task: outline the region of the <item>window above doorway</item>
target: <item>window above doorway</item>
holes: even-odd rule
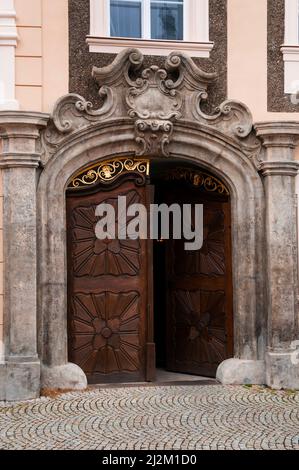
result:
[[[183,0],[110,0],[110,36],[117,37],[152,39],[167,40],[184,40],[184,4],[186,4]]]
[[[90,0],[90,35],[86,37],[90,52],[103,53],[117,53],[126,47],[138,47],[144,54],[153,55],[167,55],[174,50],[179,50],[185,52],[194,57],[208,57],[213,47],[213,43],[209,41],[209,0]]]

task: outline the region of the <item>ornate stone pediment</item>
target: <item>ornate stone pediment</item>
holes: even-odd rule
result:
[[[214,81],[218,77],[213,73],[209,74],[200,70],[190,58],[181,53],[179,55],[175,53],[170,54],[165,63],[165,69],[153,65],[142,70],[143,57],[139,50],[128,49],[118,55],[114,62],[109,66],[101,69],[93,68],[93,75],[100,86],[107,85],[107,79],[113,81],[114,87],[119,87],[120,94],[124,94],[125,101],[121,101],[126,105],[121,111],[134,120],[136,136],[136,142],[140,145],[137,155],[168,156],[168,148],[174,127],[174,123],[186,115],[187,96],[191,89],[199,92],[206,92],[208,84]]]
[[[210,115],[205,113],[202,109],[202,103],[208,99],[208,86],[217,80],[217,73],[205,73],[186,54],[173,52],[166,59],[164,68],[159,68],[155,65],[143,68],[143,56],[138,49],[126,49],[120,53],[110,65],[102,68],[93,68],[92,74],[99,86],[99,91],[103,104],[98,110],[94,110],[92,104],[79,95],[69,94],[59,100],[54,109],[52,121],[44,133],[43,140],[50,153],[55,151],[67,135],[88,126],[111,119],[131,119],[135,130],[135,140],[138,145],[137,155],[160,156],[169,156],[169,147],[176,123],[189,121],[198,123],[216,130],[237,141],[247,154],[251,156],[257,153],[260,145],[252,134],[252,116],[247,107],[238,101],[225,101]]]

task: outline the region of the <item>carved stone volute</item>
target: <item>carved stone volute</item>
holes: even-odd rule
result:
[[[143,63],[143,56],[137,49],[128,49],[117,56],[113,63],[101,69],[93,68],[93,75],[101,88],[105,84],[109,86],[126,88],[125,96],[126,110],[124,110],[135,122],[136,141],[140,148],[136,155],[168,156],[168,148],[174,127],[174,122],[180,119],[189,107],[189,94],[195,91],[199,93],[206,93],[208,85],[218,77],[215,73],[206,73],[200,70],[191,59],[182,53],[171,53],[165,61],[165,68],[161,69],[155,65],[145,69],[138,75]],[[122,94],[120,89],[118,94]]]
[[[79,95],[71,94],[62,97],[56,104],[51,121],[43,135],[43,142],[48,156],[56,150],[68,135],[89,126],[112,119],[117,123],[118,120],[131,119],[135,132],[135,140],[138,145],[137,156],[168,156],[170,143],[177,123],[184,122],[198,123],[216,130],[237,141],[247,155],[255,160],[260,148],[260,144],[252,133],[252,116],[247,107],[238,101],[224,101],[210,116],[202,110],[202,104],[208,97],[208,86],[217,80],[217,74],[204,72],[196,65],[192,59],[182,52],[173,52],[166,58],[164,68],[159,68],[155,64],[143,69],[143,55],[139,50],[130,48],[119,53],[111,64],[102,68],[93,67],[92,74],[99,86],[99,91],[103,105],[94,111],[92,104]]]

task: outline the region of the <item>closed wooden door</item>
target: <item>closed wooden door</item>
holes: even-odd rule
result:
[[[102,188],[93,193],[86,194],[86,192],[68,194],[67,201],[68,263],[68,334],[69,360],[79,365],[85,372],[90,383],[103,382],[144,380],[146,376],[146,346],[150,340],[146,319],[149,312],[148,305],[151,301],[148,286],[149,281],[148,270],[151,265],[150,254],[146,240],[114,239],[101,240],[96,237],[95,226],[99,219],[95,214],[97,206],[102,203],[110,204],[114,207],[116,216],[116,235],[122,217],[118,210],[118,196],[126,196],[128,205],[135,203],[148,204],[148,186],[136,186],[134,181],[125,181],[113,189]]]
[[[204,234],[204,240],[202,248],[197,251],[185,251],[184,246],[184,240],[171,240],[166,243],[167,313],[167,368],[172,371],[215,377],[218,365],[225,359],[232,356],[232,294],[230,232],[230,206],[227,198],[215,197],[185,187],[180,190],[177,186],[175,191],[169,192],[164,197],[169,202],[203,204]]]

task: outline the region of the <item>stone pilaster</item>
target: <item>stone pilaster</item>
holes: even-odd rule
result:
[[[295,189],[295,178],[298,172],[299,162],[294,161],[294,149],[299,137],[299,122],[267,122],[255,124],[255,128],[258,136],[262,139],[265,150],[261,170],[264,180],[266,203],[266,237],[267,281],[268,331],[266,359],[266,376],[267,384],[274,388],[299,388],[299,366],[294,359],[294,341],[299,340],[298,317],[298,268],[297,245],[297,203]]]
[[[40,365],[37,353],[36,269],[36,186],[37,178],[36,171],[39,165],[40,157],[40,129],[47,125],[48,115],[38,113],[3,111],[0,115],[0,136],[2,140],[0,155],[0,166],[3,170],[3,188],[4,196],[3,219],[4,259],[4,330],[5,362],[0,367],[3,381],[6,385],[2,391],[1,399],[14,400],[34,398],[39,395],[40,385]]]

